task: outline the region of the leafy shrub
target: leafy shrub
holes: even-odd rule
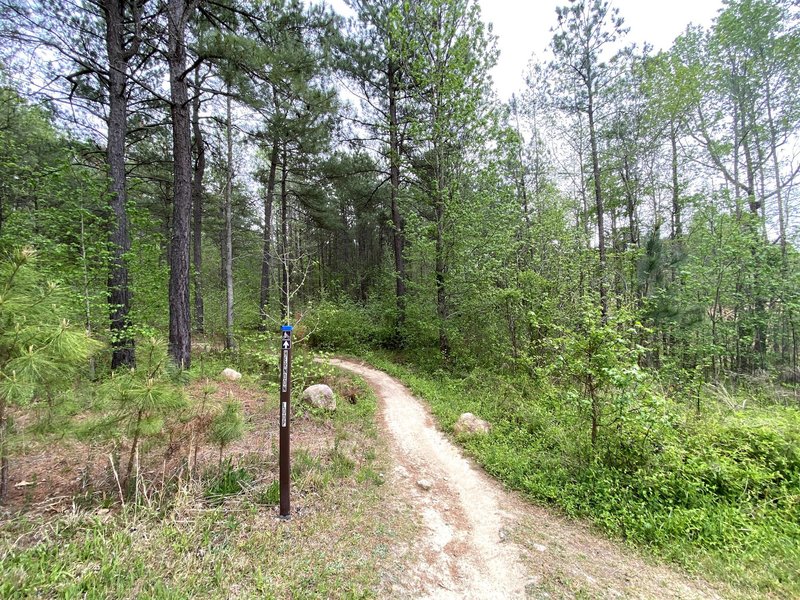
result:
[[[322,302],[314,307],[308,317],[312,323],[309,342],[312,347],[324,350],[334,350],[357,351],[373,345],[379,345],[386,336],[386,331],[380,319],[376,319],[376,315],[370,314],[367,309],[349,301],[344,301],[337,304],[330,302]]]

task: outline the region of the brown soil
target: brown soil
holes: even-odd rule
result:
[[[415,547],[416,561],[392,590],[392,595],[419,598],[467,598],[471,599],[587,597],[596,598],[719,598],[720,594],[708,584],[663,566],[650,564],[629,550],[597,535],[584,525],[567,520],[527,502],[505,489],[462,456],[461,452],[437,429],[427,409],[399,382],[382,372],[352,361],[332,359],[330,364],[360,374],[379,394],[382,427],[390,442],[395,463],[391,478],[401,500],[409,505],[422,523],[424,534]],[[423,478],[434,484],[427,492],[417,483]]]

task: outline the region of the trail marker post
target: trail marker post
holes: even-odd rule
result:
[[[293,328],[291,325],[283,325],[281,329],[281,359],[280,380],[279,439],[279,473],[280,495],[280,517],[284,519],[290,519],[290,412],[292,340],[291,336]]]

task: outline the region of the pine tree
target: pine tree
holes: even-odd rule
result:
[[[241,403],[234,401],[229,401],[225,403],[223,410],[213,417],[208,435],[210,441],[218,446],[219,450],[219,468],[221,469],[224,448],[231,443],[239,439],[243,436],[245,429],[245,425]]]
[[[80,368],[86,365],[91,354],[99,348],[100,344],[90,339],[83,330],[73,328],[65,315],[63,290],[58,284],[46,281],[37,268],[35,250],[23,247],[0,259],[0,501],[7,493],[9,462],[9,410],[13,406],[23,409],[37,403],[46,402],[55,403],[62,399]]]

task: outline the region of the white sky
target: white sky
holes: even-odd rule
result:
[[[500,53],[498,64],[492,73],[499,96],[503,100],[509,99],[512,93],[519,92],[523,85],[525,71],[532,54],[543,58],[552,36],[551,29],[556,23],[556,7],[568,4],[567,0],[479,0],[484,21],[492,22]],[[619,9],[619,13],[630,30],[624,41],[628,43],[635,42],[641,46],[645,41],[653,45],[656,51],[669,48],[676,37],[691,23],[708,27],[722,5],[722,0],[611,0],[611,6]]]
[[[499,61],[492,74],[498,94],[502,100],[508,100],[512,94],[520,91],[523,85],[526,67],[533,53],[542,58],[552,36],[550,29],[556,24],[555,7],[568,4],[568,0],[479,0],[484,21],[492,22],[500,51]],[[690,22],[708,27],[722,4],[722,0],[611,0],[612,7],[618,8],[630,31],[625,41],[638,43],[649,42],[656,50],[667,49],[678,35],[683,32]],[[347,16],[353,14],[342,0],[328,0],[329,4],[340,14]]]

